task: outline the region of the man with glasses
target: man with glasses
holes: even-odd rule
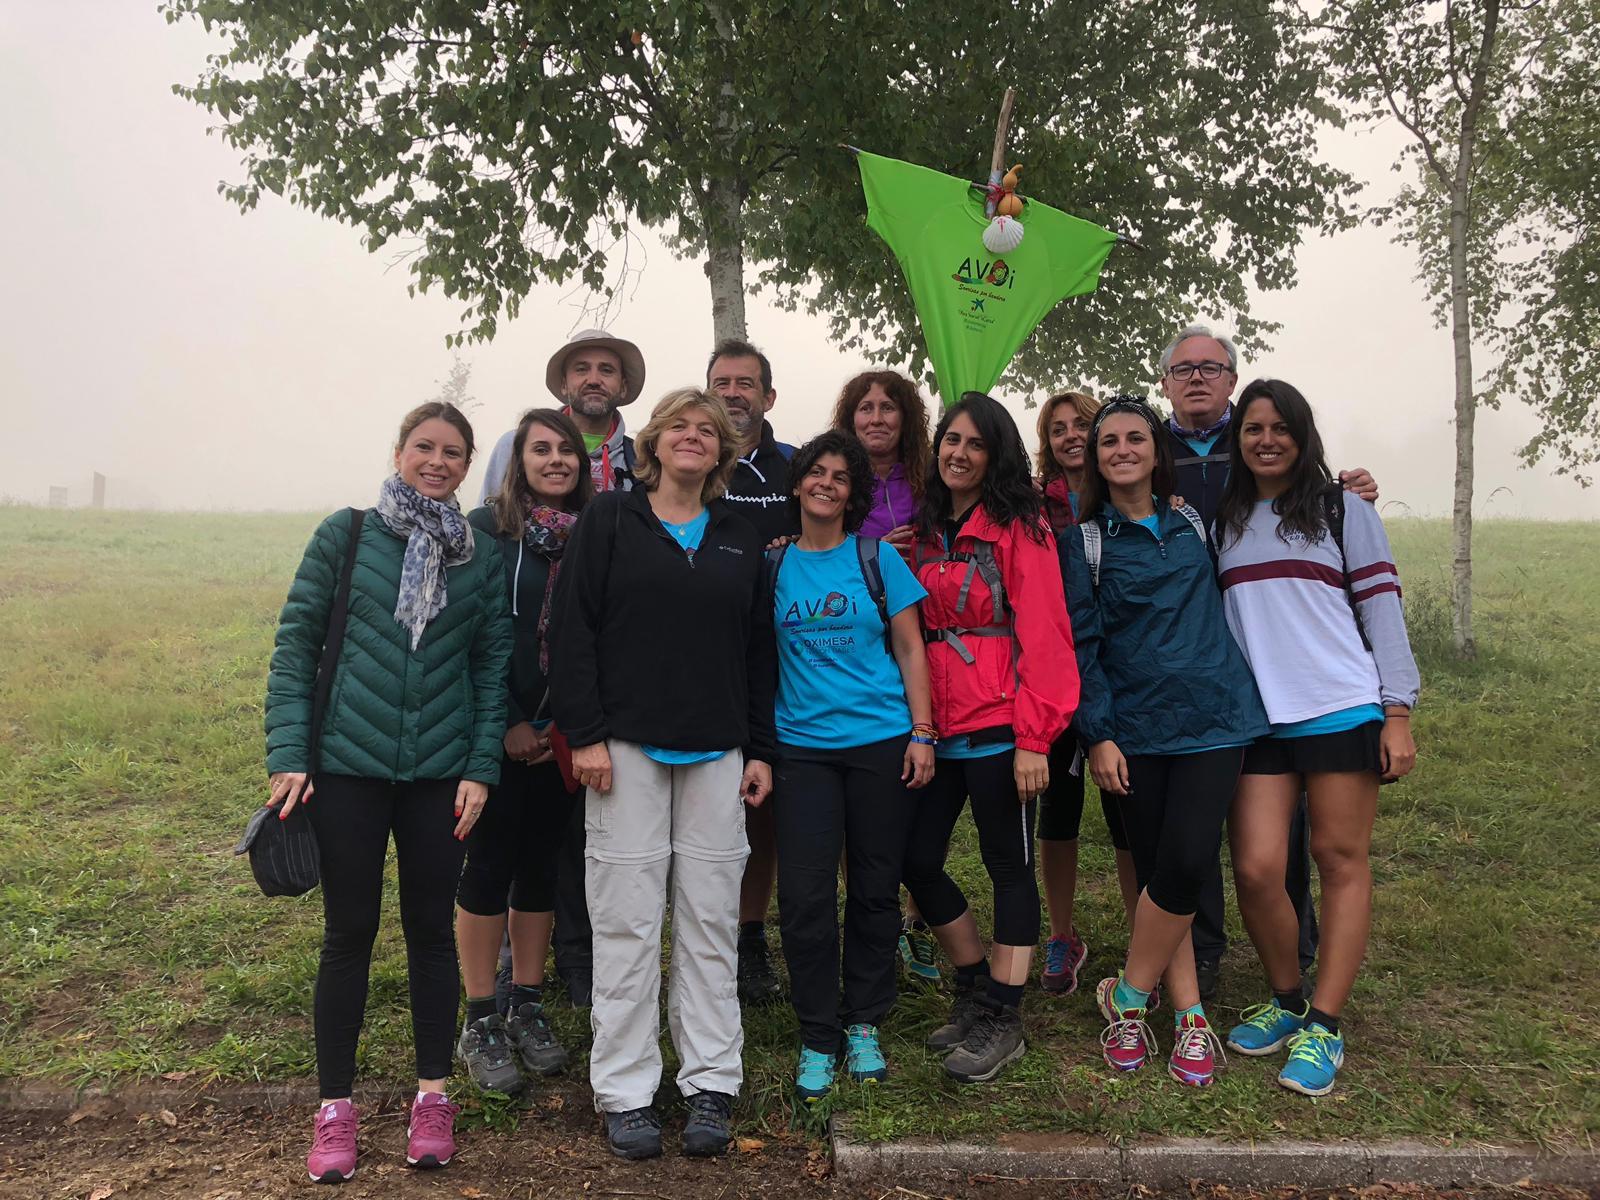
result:
[[[1238,352],[1232,341],[1201,324],[1184,327],[1160,355],[1161,388],[1172,409],[1167,428],[1176,474],[1178,494],[1200,514],[1207,528],[1211,529],[1230,468],[1226,433],[1235,414],[1231,401],[1238,382]],[[1191,933],[1202,1000],[1210,1000],[1217,990],[1221,958],[1226,949],[1222,874],[1220,860],[1213,878],[1202,892]],[[1300,921],[1299,959],[1304,972],[1315,959],[1318,942],[1317,919],[1310,889],[1309,836],[1303,795],[1291,827],[1286,887]],[[1379,491],[1369,472],[1358,467],[1338,475],[1344,486],[1366,500],[1375,501]]]

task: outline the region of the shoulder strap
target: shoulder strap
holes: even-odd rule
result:
[[[857,536],[858,559],[865,583],[876,607],[887,637],[890,621],[886,591],[880,559],[880,539]]]
[[[366,511],[351,507],[346,553],[330,614],[316,676],[309,736],[310,765],[313,772],[319,767],[321,731],[346,628],[353,570]]]
[[[766,551],[765,556],[765,582],[768,593],[775,597],[777,580],[782,561],[789,543],[785,543]]]
[[[1353,616],[1364,648],[1370,651],[1372,647],[1363,624],[1360,611],[1355,600],[1346,557],[1344,541],[1344,526],[1345,504],[1342,485],[1336,482],[1324,488],[1321,494],[1324,515],[1330,536],[1339,554],[1345,595]]]
[[[1092,588],[1097,592],[1099,587],[1102,543],[1101,531],[1098,519],[1092,518],[1078,526],[1082,541],[1085,558],[1091,577]]]

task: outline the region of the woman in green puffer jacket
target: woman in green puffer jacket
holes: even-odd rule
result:
[[[454,1153],[453,1107],[446,1097],[459,999],[452,913],[467,837],[499,776],[507,667],[513,645],[501,559],[495,539],[475,535],[454,498],[474,451],[471,425],[455,406],[437,401],[416,408],[403,420],[395,450],[395,474],[386,480],[352,547],[349,509],[324,519],[309,544],[280,617],[268,684],[266,723],[271,799],[283,817],[303,802],[320,849],[326,927],[313,1006],[321,1103],[307,1167],[313,1181],[347,1180],[355,1171],[357,1110],[351,1104],[357,1042],[365,1008],[371,950],[379,920],[384,861],[392,832],[397,849],[401,917],[406,939],[419,1090],[409,1120],[407,1162],[442,1167]],[[342,567],[354,549],[347,624],[317,745],[311,745],[311,710],[318,665]]]

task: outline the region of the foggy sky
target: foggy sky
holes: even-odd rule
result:
[[[212,44],[194,23],[168,27],[150,0],[0,0],[0,265],[0,403],[8,434],[0,444],[0,495],[43,504],[50,484],[70,486],[74,504],[85,501],[92,470],[109,475],[112,505],[198,508],[323,510],[374,501],[402,412],[436,393],[452,362],[443,338],[459,328],[459,304],[438,295],[408,299],[406,268],[362,248],[358,233],[269,196],[244,217],[215,193],[217,182],[242,180],[237,154],[206,132],[208,114],[170,94],[171,83],[194,81]],[[1256,313],[1284,324],[1271,353],[1240,365],[1241,381],[1268,374],[1296,382],[1316,406],[1333,465],[1370,467],[1389,500],[1430,515],[1449,512],[1453,465],[1449,334],[1435,328],[1414,276],[1414,255],[1378,229],[1361,229],[1302,248],[1296,289],[1258,298]],[[646,395],[623,413],[636,429],[655,398],[674,385],[701,383],[712,336],[708,287],[701,268],[647,242],[648,267],[609,327],[640,345],[647,359]],[[542,385],[547,357],[581,324],[581,297],[548,286],[535,292],[491,344],[467,347],[479,440],[487,445],[526,407],[551,402]],[[779,398],[771,419],[780,437],[798,442],[821,427],[844,378],[869,364],[830,345],[823,322],[749,298],[750,335],[772,358]],[[1476,508],[1480,514],[1600,518],[1600,489],[1586,491],[1544,466],[1523,470],[1513,452],[1537,427],[1528,410],[1511,405],[1478,416]],[[1392,186],[1393,130],[1329,139],[1329,156],[1373,184],[1371,200]],[[1031,445],[1033,416],[1016,395],[1004,395]],[[476,501],[476,470],[462,500]]]

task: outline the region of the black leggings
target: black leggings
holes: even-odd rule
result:
[[[325,1099],[351,1096],[358,1043],[366,1004],[371,953],[379,924],[385,859],[391,831],[396,845],[401,919],[406,942],[417,1078],[436,1079],[450,1075],[459,997],[458,969],[452,909],[466,846],[454,836],[457,779],[407,782],[318,774],[307,814],[318,837],[326,924],[313,1005],[320,1095]]]
[[[908,738],[903,736],[856,748],[824,749],[781,745],[773,795],[778,863],[777,885],[783,949],[789,969],[792,1001],[806,1047],[837,1055],[845,1027],[856,1024],[881,1025],[896,996],[896,946],[900,925],[899,892],[907,841],[920,792],[908,790],[900,777]],[[841,848],[847,855],[842,977],[837,902],[837,879]]]
[[[1194,915],[1204,887],[1217,868],[1223,827],[1236,787],[1244,750],[1240,747],[1174,755],[1127,755],[1130,792],[1119,800],[1140,889],[1147,891],[1153,904],[1174,915]]]
[[[500,784],[491,791],[490,798],[467,840],[467,855],[456,899],[463,911],[480,916],[497,916],[506,912],[509,887],[509,906],[519,912],[544,913],[554,909],[557,888],[558,858],[579,793],[567,793],[557,765],[553,762],[531,766],[503,758]]]
[[[1033,863],[1032,841],[1036,802],[1019,803],[1013,770],[1013,753],[1009,751],[980,758],[938,760],[934,777],[917,803],[903,880],[927,924],[938,927],[960,918],[968,909],[967,900],[944,866],[952,832],[969,795],[982,858],[994,888],[994,941],[1004,945],[1031,946],[1037,944],[1040,925],[1040,901]]]
[[[1071,770],[1078,756],[1078,739],[1070,728],[1053,745],[1049,758],[1049,785],[1039,804],[1037,837],[1042,841],[1075,841],[1079,838],[1084,805],[1085,777],[1088,773],[1087,756],[1077,762],[1078,770],[1074,775]],[[1121,852],[1129,849],[1116,796],[1101,791],[1100,800],[1103,815],[1113,847]]]

